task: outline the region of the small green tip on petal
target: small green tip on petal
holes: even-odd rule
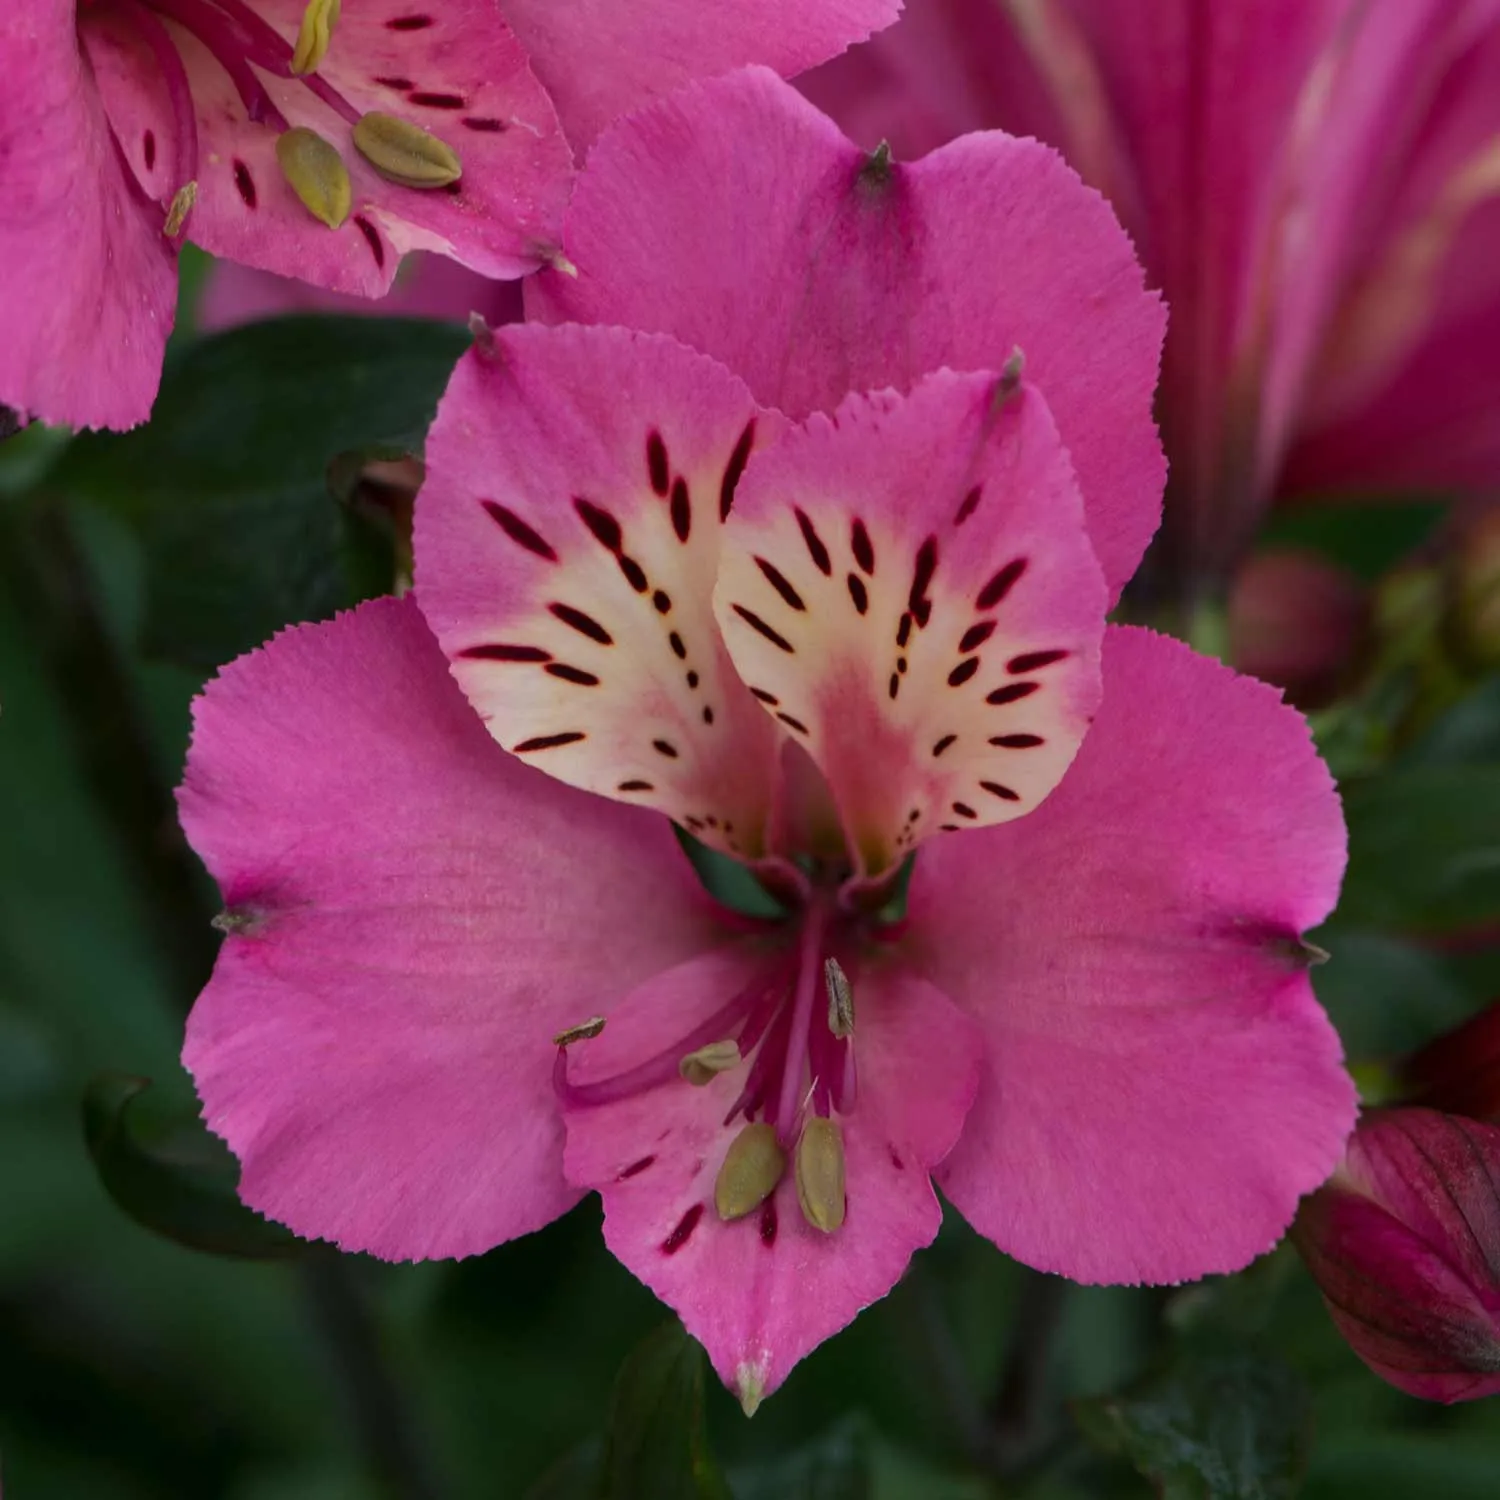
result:
[[[735,1384],[735,1391],[744,1414],[748,1418],[753,1417],[765,1396],[764,1372],[763,1368],[746,1363],[739,1366],[736,1371]]]
[[[295,127],[281,134],[276,143],[276,155],[284,176],[299,199],[314,217],[331,229],[338,229],[348,217],[352,204],[352,188],[347,168],[337,150],[315,131],[305,127]]]

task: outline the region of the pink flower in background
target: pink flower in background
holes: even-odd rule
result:
[[[1379,1376],[1411,1395],[1451,1403],[1500,1393],[1500,1128],[1421,1107],[1374,1111],[1361,1119],[1335,1176],[1303,1205],[1293,1232],[1294,1241],[1323,1293],[1335,1323],[1358,1356]]]
[[[966,130],[999,125],[1051,141],[1112,200],[1172,310],[1160,409],[1173,471],[1165,518],[1170,568],[1213,584],[1237,561],[1272,497],[1314,491],[1487,487],[1500,478],[1500,183],[1500,4],[1483,0],[914,0],[896,29],[807,79],[807,92],[869,144],[888,136],[900,152],[919,152]]]
[[[1165,638],[1103,623],[1155,523],[1163,467],[1148,414],[1162,319],[1113,217],[1044,146],[996,135],[966,140],[908,168],[864,155],[772,75],[755,71],[685,90],[606,132],[583,175],[569,228],[577,279],[546,275],[534,303],[561,326],[500,329],[461,361],[431,432],[416,524],[416,593],[286,633],[225,670],[201,698],[181,805],[184,827],[225,893],[229,935],[184,1049],[211,1123],[240,1157],[245,1201],[297,1230],[391,1258],[473,1254],[538,1227],[597,1189],[610,1248],[682,1316],[749,1409],[800,1359],[890,1287],[941,1221],[932,1179],[981,1232],[1032,1265],[1087,1281],[1173,1281],[1237,1268],[1271,1245],[1336,1159],[1354,1113],[1335,1035],[1311,994],[1299,935],[1332,907],[1345,849],[1337,798],[1300,719],[1269,690]],[[674,821],[759,877],[781,914],[756,919],[721,907],[698,882],[671,829]],[[893,883],[914,855],[906,912],[891,914]]]
[[[569,142],[582,147],[613,114],[684,78],[761,59],[795,72],[893,19],[896,0],[736,0],[706,21],[700,6],[679,0],[615,0],[559,6],[534,0],[365,0],[341,8],[335,0],[9,0],[0,19],[0,71],[8,82],[0,108],[0,256],[9,288],[0,320],[0,401],[50,422],[126,428],[148,416],[174,311],[176,247],[184,236],[219,256],[344,293],[377,297],[389,287],[402,253],[420,249],[443,254],[489,277],[517,277],[551,260],[574,167]]]

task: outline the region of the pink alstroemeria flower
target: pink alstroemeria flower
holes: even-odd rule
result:
[[[749,1409],[799,1360],[890,1287],[942,1217],[933,1180],[981,1232],[1030,1264],[1086,1281],[1174,1281],[1237,1268],[1270,1246],[1336,1160],[1355,1110],[1336,1037],[1310,991],[1299,934],[1333,905],[1345,853],[1337,797],[1301,720],[1270,690],[1164,637],[1103,622],[1154,524],[1163,470],[1147,414],[1162,320],[1111,214],[1045,146],[995,135],[963,141],[909,168],[867,157],[774,76],[755,71],[685,90],[605,133],[580,184],[568,247],[580,270],[537,291],[555,314],[566,294],[662,331],[579,322],[499,329],[460,362],[430,436],[416,525],[416,593],[288,632],[226,669],[201,698],[181,805],[184,827],[223,889],[229,937],[185,1042],[208,1121],[240,1157],[245,1201],[299,1231],[391,1258],[468,1255],[538,1227],[597,1189],[610,1249],[679,1312]],[[672,822],[757,873],[784,913],[758,921],[720,907],[694,877]],[[893,919],[887,897],[913,858],[906,913]]]
[[[806,79],[807,92],[867,144],[889,137],[899,153],[918,153],[967,130],[997,126],[1049,140],[1113,202],[1172,311],[1160,407],[1173,472],[1164,528],[1177,575],[1214,588],[1240,559],[1266,506],[1278,495],[1493,487],[1500,471],[1500,151],[1500,6],[1493,0],[912,0],[898,27]]]
[[[628,0],[560,5],[540,0],[364,0],[342,7],[330,0],[7,0],[0,18],[0,195],[0,261],[8,287],[0,318],[0,403],[71,426],[128,427],[148,416],[174,309],[176,247],[184,236],[219,256],[340,292],[377,297],[388,288],[405,251],[433,250],[490,277],[516,278],[553,259],[574,156],[610,117],[683,79],[759,59],[791,72],[822,60],[895,18],[897,0],[733,0],[710,19],[690,0]],[[390,116],[438,144],[375,167],[353,130],[370,113]],[[292,128],[317,135],[327,160],[297,169],[316,184],[317,210],[291,184],[277,146]],[[452,182],[418,156],[455,152],[462,174]]]

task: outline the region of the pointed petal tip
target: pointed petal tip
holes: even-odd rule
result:
[[[758,1364],[747,1362],[740,1364],[736,1370],[733,1389],[746,1418],[752,1418],[768,1393],[766,1386],[766,1367],[763,1362]]]

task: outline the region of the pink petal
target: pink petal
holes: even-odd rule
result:
[[[1113,129],[1097,69],[1071,12],[1058,5],[1003,5],[991,0],[907,0],[899,23],[799,79],[798,88],[867,150],[888,139],[899,158],[919,157],[966,132],[996,128],[1056,145],[1087,181],[1109,195],[1119,170]]]
[[[985,1074],[964,1135],[939,1180],[971,1223],[1024,1262],[1085,1282],[1177,1281],[1240,1268],[1278,1239],[1302,1195],[1329,1175],[1354,1117],[1354,1091],[1340,1064],[1339,1040],[1313,997],[1298,934],[1326,916],[1336,897],[1346,847],[1337,794],[1302,721],[1272,690],[1149,632],[1113,627],[1104,641],[1104,705],[1068,776],[1034,814],[999,828],[937,842],[918,857],[910,898],[912,962],[977,1020],[985,1035]]]
[[[500,743],[564,782],[662,811],[730,853],[759,856],[771,797],[778,731],[733,672],[711,610],[723,514],[753,445],[776,431],[775,415],[760,414],[743,384],[715,362],[665,338],[612,329],[511,327],[460,361],[426,445],[428,476],[416,508],[415,555],[423,606],[461,685]]]
[[[662,819],[569,790],[497,751],[449,678],[444,660],[411,601],[377,601],[325,625],[296,628],[226,668],[200,698],[181,807],[184,828],[225,894],[228,934],[213,977],[190,1016],[184,1053],[210,1123],[241,1159],[244,1201],[297,1231],[390,1258],[471,1255],[544,1224],[577,1199],[561,1177],[561,1133],[551,1082],[554,1032],[601,1012],[650,975],[728,939]]]
[[[140,198],[119,161],[94,83],[79,51],[72,0],[13,0],[0,15],[0,159],[6,198],[0,217],[0,264],[5,267],[6,291],[0,302],[0,402],[47,421],[83,427],[130,427],[146,418],[156,393],[162,354],[172,324],[176,293],[175,254],[162,235],[162,210]]]
[[[1343,360],[1356,384],[1379,378],[1391,362],[1379,345],[1401,346],[1426,289],[1406,274],[1375,288],[1351,329],[1338,330],[1340,301],[1358,290],[1357,275],[1395,249],[1403,226],[1391,220],[1392,202],[1415,185],[1401,178],[1419,176],[1424,197],[1435,185],[1410,159],[1410,145],[1453,51],[1461,10],[1446,0],[1412,0],[1407,5],[1366,7],[1351,20],[1344,45],[1329,53],[1311,87],[1319,91],[1321,107],[1291,165],[1290,182],[1283,188],[1291,200],[1271,252],[1280,259],[1263,381],[1258,461],[1262,489],[1272,483],[1304,406],[1328,403],[1328,389],[1350,384],[1332,370],[1313,380],[1321,342],[1330,337],[1351,347]],[[1494,122],[1492,78],[1483,93],[1484,130],[1467,132],[1468,149],[1478,151]],[[1439,269],[1445,238],[1428,225],[1423,253],[1434,258],[1428,277]],[[1448,168],[1456,167],[1450,144],[1442,154]]]
[[[1164,467],[1150,412],[1164,317],[1159,301],[1146,292],[1129,243],[1102,200],[1082,187],[1058,156],[1036,143],[992,134],[965,138],[912,166],[872,163],[791,89],[765,70],[751,70],[689,88],[617,125],[593,152],[570,209],[568,244],[578,277],[542,273],[528,289],[528,309],[545,319],[614,322],[670,333],[730,365],[761,401],[798,417],[834,409],[850,390],[908,387],[931,369],[992,369],[1017,345],[1025,354],[1027,375],[1045,395],[1078,473],[1094,547],[1113,592],[1130,576],[1157,521]],[[1004,205],[1004,212],[975,214],[975,203]]]
[[[521,296],[518,283],[489,280],[441,256],[418,252],[405,259],[389,295],[375,300],[326,290],[224,261],[213,264],[200,292],[196,322],[200,330],[212,331],[271,317],[301,313],[338,313],[348,315],[424,317],[465,323],[475,312],[492,326],[520,320]]]
[[[1500,320],[1500,179],[1494,142],[1500,74],[1500,29],[1493,0],[1461,6],[1375,7],[1346,68],[1348,99],[1334,117],[1341,129],[1319,137],[1321,177],[1311,181],[1306,194],[1318,218],[1311,243],[1343,273],[1337,316],[1324,315],[1324,342],[1315,367],[1297,386],[1289,378],[1272,391],[1281,425],[1270,438],[1293,443],[1284,489],[1483,487],[1500,475],[1500,441],[1492,416],[1500,391],[1500,362],[1493,357]],[[1344,219],[1331,219],[1330,203],[1346,207]],[[1271,446],[1264,460],[1268,467],[1283,456]],[[1289,287],[1288,296],[1307,295],[1299,285]]]
[[[887,967],[861,973],[856,1037],[860,1067],[858,1105],[841,1123],[846,1157],[847,1217],[842,1227],[827,1235],[804,1221],[790,1171],[764,1206],[741,1219],[723,1223],[714,1208],[714,1179],[740,1124],[722,1124],[742,1085],[744,1068],[721,1074],[702,1089],[678,1080],[612,1104],[566,1110],[568,1180],[601,1191],[605,1202],[605,1240],[615,1254],[678,1313],[748,1409],[780,1385],[794,1364],[896,1283],[914,1250],[932,1241],[942,1216],[927,1173],[952,1147],[975,1092],[980,1041],[975,1026],[932,987]],[[607,1076],[687,1031],[756,973],[754,955],[743,946],[691,962],[646,984],[617,1010],[599,1040],[569,1050],[570,1076],[578,1081]]]
[[[1028,814],[1064,775],[1099,703],[1098,652],[1107,604],[1104,583],[1084,529],[1082,501],[1047,407],[1035,390],[1008,376],[942,372],[922,378],[908,395],[851,396],[832,417],[817,416],[751,461],[726,530],[715,609],[737,672],[810,753],[825,775],[866,874],[883,872],[940,827],[978,827]]]
[[[1192,523],[1209,533],[1197,545],[1212,546],[1230,529],[1213,508],[1227,504],[1219,490],[1238,476],[1223,469],[1230,370],[1249,336],[1246,324],[1259,310],[1257,253],[1278,202],[1280,155],[1297,124],[1297,110],[1315,60],[1347,5],[1347,0],[1165,0],[1131,8],[1106,0],[1070,0],[1069,8],[1089,39],[1134,170],[1133,199],[1120,205],[1155,282],[1165,290],[1171,309],[1172,331],[1163,372],[1163,418],[1173,462],[1173,483],[1199,512]]]
[[[504,12],[557,105],[570,138],[581,151],[616,117],[695,78],[721,73],[757,61],[788,77],[830,57],[894,20],[901,7],[896,0],[743,0],[708,11],[696,0],[575,0],[560,6],[553,0],[504,0]]]
[[[377,175],[352,144],[352,124],[299,79],[259,74],[267,93],[290,125],[312,128],[337,147],[352,179],[353,212],[337,231],[315,220],[287,185],[275,155],[279,125],[252,122],[229,76],[199,39],[167,21],[188,73],[198,117],[198,197],[186,225],[187,236],[217,256],[336,290],[373,297],[389,287],[403,253],[435,250],[489,277],[520,277],[553,256],[572,175],[571,155],[550,102],[528,68],[525,56],[488,0],[450,0],[425,12],[404,0],[345,6],[318,76],[357,113],[379,110],[417,125],[453,146],[465,169],[458,190],[420,190],[396,185]],[[129,83],[107,90],[111,116],[124,118],[133,99],[155,93],[160,83],[149,52],[127,36],[119,42],[111,71]],[[118,124],[123,150],[148,189],[165,202],[182,184],[169,174],[166,153],[157,153],[155,172],[147,170],[140,131]],[[296,37],[306,0],[254,0],[254,8],[286,42]],[[430,23],[415,29],[394,23],[420,16]]]

